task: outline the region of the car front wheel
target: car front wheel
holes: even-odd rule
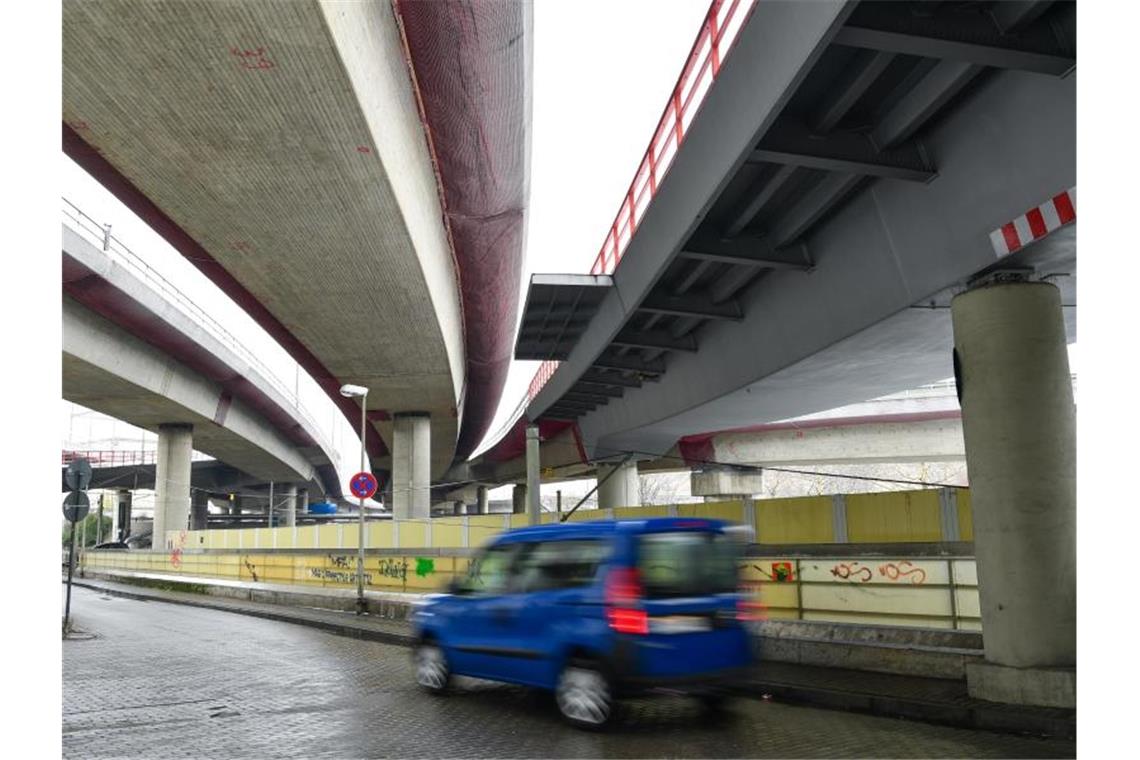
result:
[[[450,670],[443,650],[434,641],[429,640],[418,643],[414,651],[413,657],[415,668],[415,677],[417,682],[421,687],[434,694],[441,694],[446,690],[450,680]]]
[[[609,722],[613,714],[614,703],[609,681],[605,674],[595,663],[583,661],[574,661],[565,667],[559,677],[555,693],[556,702],[562,716],[573,725],[586,728],[600,728]]]

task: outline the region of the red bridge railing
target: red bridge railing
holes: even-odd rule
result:
[[[92,467],[134,466],[139,465],[156,464],[157,454],[155,450],[62,450],[62,465],[67,465],[77,459],[86,459]],[[199,452],[194,451],[191,457],[193,461],[200,461],[212,458]]]
[[[685,138],[688,128],[719,72],[721,64],[753,6],[758,0],[712,0],[704,21],[643,158],[626,193],[602,246],[590,270],[590,274],[611,274],[616,268]],[[558,367],[558,361],[542,362],[528,389],[528,399],[532,401]]]

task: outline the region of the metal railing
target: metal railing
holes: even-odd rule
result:
[[[685,138],[688,129],[717,76],[723,61],[756,0],[713,0],[651,140],[590,271],[591,274],[611,274],[615,270]],[[559,362],[545,361],[539,368],[528,389],[528,400],[533,400],[557,368]]]
[[[78,459],[86,459],[92,467],[133,466],[155,464],[157,460],[157,452],[153,450],[63,450],[60,463],[67,465]],[[214,458],[194,450],[191,455],[191,461],[206,461]]]
[[[101,225],[68,200],[62,197],[65,224],[102,250],[113,260],[139,276],[170,304],[228,348],[253,369],[280,394],[293,409],[295,414],[304,420],[317,437],[321,446],[326,452],[334,453],[323,431],[292,389],[234,335],[120,240],[111,234],[111,225]]]

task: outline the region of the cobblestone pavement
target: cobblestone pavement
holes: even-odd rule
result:
[[[897,757],[1075,757],[1075,743],[975,731],[742,698],[723,720],[705,721],[696,703],[679,696],[630,701],[617,724],[607,733],[587,733],[562,725],[550,698],[542,692],[464,679],[450,696],[435,699],[414,687],[407,648],[341,637],[304,627],[212,610],[110,597],[88,589],[75,589],[72,609],[77,626],[96,635],[92,640],[64,641],[63,756],[70,757]]]

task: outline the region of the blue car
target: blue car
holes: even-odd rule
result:
[[[631,521],[599,521],[529,527],[502,533],[473,558],[466,576],[453,582],[447,593],[429,597],[412,615],[415,634],[414,664],[417,682],[431,693],[444,693],[453,674],[476,677],[553,690],[560,713],[574,725],[599,728],[610,720],[617,697],[661,688],[695,694],[710,707],[718,707],[751,663],[752,653],[746,622],[751,607],[738,589],[737,559],[741,548],[728,523],[707,519],[657,518]]]

